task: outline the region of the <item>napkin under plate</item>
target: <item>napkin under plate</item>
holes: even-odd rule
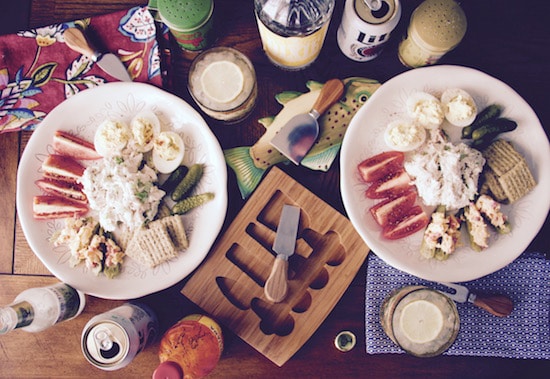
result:
[[[162,88],[161,63],[157,34],[161,35],[164,31],[157,33],[157,25],[147,7],[143,6],[84,19],[56,24],[8,35],[0,36],[0,133],[11,131],[33,130],[53,108],[66,99],[83,90],[116,80],[104,71],[89,58],[71,50],[64,42],[63,31],[68,28],[76,26],[82,28],[99,51],[108,51],[117,54],[125,65],[134,81],[146,82]]]
[[[470,303],[456,303],[461,321],[459,334],[454,343],[444,354],[451,355],[485,356],[494,357],[550,359],[550,260],[546,259],[544,254],[532,252],[523,254],[509,265],[496,272],[473,281],[462,283],[474,292],[479,292],[509,295],[514,303],[514,309],[510,316],[502,318],[494,316]],[[385,334],[380,324],[379,313],[381,303],[391,290],[409,285],[423,285],[435,288],[435,283],[420,279],[389,266],[374,254],[369,254],[366,281],[366,349],[368,354],[393,353],[404,353],[404,351],[392,342]]]

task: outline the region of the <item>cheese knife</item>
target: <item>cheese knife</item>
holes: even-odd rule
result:
[[[467,287],[452,283],[438,283],[447,288],[439,291],[453,300],[460,303],[469,302],[477,306],[498,317],[506,317],[513,311],[513,303],[511,299],[504,295],[498,295],[476,294],[470,291]]]
[[[331,79],[324,84],[317,99],[309,113],[299,114],[290,119],[277,133],[269,143],[294,163],[298,165],[309,151],[317,139],[319,132],[318,118],[330,107],[341,98],[344,91],[344,86],[341,80],[337,79]]]
[[[300,208],[295,206],[284,204],[279,222],[276,237],[273,245],[273,249],[277,254],[270,275],[267,280],[264,287],[264,293],[267,299],[275,303],[283,301],[287,294],[288,290],[288,258],[294,253],[300,216]]]
[[[119,58],[114,53],[101,53],[92,46],[84,34],[79,28],[73,27],[65,30],[63,34],[65,42],[71,49],[90,58],[104,71],[115,78],[122,81],[132,81],[132,80],[126,68]]]

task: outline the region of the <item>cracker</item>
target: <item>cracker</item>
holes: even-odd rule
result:
[[[141,262],[141,257],[142,253],[136,238],[131,238],[124,250],[125,254],[130,257],[137,260],[141,263],[143,263],[147,265],[150,263],[146,262]],[[134,235],[138,233],[136,231],[136,233]]]
[[[129,244],[133,237],[134,233],[127,229],[127,228],[123,228],[114,232],[115,242],[120,246],[122,250],[126,250],[127,249]]]
[[[484,178],[485,180],[483,184],[480,192],[484,194],[486,187],[494,199],[499,202],[507,202],[507,195],[499,181],[497,176],[490,168],[486,168],[484,172]]]
[[[515,150],[510,142],[500,139],[496,140],[483,151],[483,155],[486,160],[486,164],[492,169],[497,176],[503,175],[514,168],[516,164],[523,160],[523,157]]]
[[[510,142],[500,139],[495,141],[484,150],[483,154],[486,160],[487,167],[485,168],[484,175],[485,183],[497,201],[512,203],[518,200],[529,192],[535,187],[536,183],[524,157],[516,150]]]
[[[177,257],[178,253],[165,227],[159,224],[157,226],[153,225],[146,229],[144,228],[137,231],[128,245],[126,252],[127,255],[135,259],[139,262],[150,267],[154,267],[170,259]]]
[[[529,192],[535,187],[536,183],[525,161],[523,160],[512,169],[499,177],[499,182],[507,196],[509,203],[513,203],[521,198]]]
[[[187,249],[189,245],[181,216],[177,215],[166,217],[154,222],[158,222],[165,227],[176,249],[181,250]]]
[[[159,204],[158,209],[156,216],[157,219],[160,219],[171,216],[171,210],[164,200],[161,200]]]

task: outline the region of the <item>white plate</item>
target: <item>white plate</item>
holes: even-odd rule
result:
[[[390,265],[415,276],[432,281],[460,282],[476,279],[498,270],[510,263],[522,253],[537,234],[544,223],[550,207],[550,171],[548,167],[550,160],[550,145],[538,118],[529,105],[508,85],[482,72],[469,68],[454,66],[432,66],[408,71],[393,78],[381,86],[358,112],[350,124],[343,141],[341,156],[341,189],[344,206],[353,225],[373,252]],[[421,90],[439,96],[448,87],[458,87],[468,91],[474,98],[480,110],[493,102],[504,106],[503,116],[514,119],[518,124],[518,129],[501,137],[513,141],[514,145],[525,157],[538,184],[529,194],[512,205],[503,207],[504,213],[508,215],[513,229],[510,234],[499,236],[492,232],[489,248],[478,254],[468,247],[468,242],[464,235],[462,240],[465,246],[459,248],[447,261],[428,260],[421,257],[419,251],[422,238],[422,231],[398,241],[391,241],[381,238],[381,228],[375,223],[368,209],[375,203],[364,195],[367,185],[361,182],[357,173],[357,165],[363,160],[380,152],[391,150],[384,144],[383,133],[386,125],[392,120],[405,115],[405,100],[415,91]],[[451,133],[451,140],[459,141],[460,130],[448,124],[443,127]],[[428,212],[432,209],[425,207]]]
[[[220,231],[227,211],[227,176],[226,165],[220,145],[204,120],[190,105],[175,96],[148,84],[117,82],[86,90],[68,99],[51,111],[31,137],[25,149],[19,165],[17,185],[17,208],[23,231],[33,251],[53,274],[60,280],[90,295],[112,299],[132,299],[165,289],[186,277],[203,261]],[[158,115],[165,131],[171,129],[183,135],[186,148],[184,164],[205,163],[205,173],[199,184],[199,192],[211,191],[215,193],[214,200],[182,217],[184,221],[190,244],[176,259],[166,262],[153,269],[143,266],[126,256],[121,274],[113,279],[108,279],[102,274],[96,276],[82,264],[72,269],[68,262],[70,254],[66,246],[55,247],[48,241],[53,233],[64,226],[64,220],[34,220],[32,209],[32,197],[41,193],[34,181],[42,177],[41,164],[48,154],[53,152],[52,143],[54,132],[59,129],[69,131],[92,142],[97,125],[107,118],[124,119],[129,121],[139,110],[153,110]]]

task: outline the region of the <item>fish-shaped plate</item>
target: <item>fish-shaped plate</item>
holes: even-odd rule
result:
[[[224,150],[225,161],[234,170],[242,197],[247,198],[257,186],[268,168],[283,162],[291,162],[285,156],[272,146],[270,142],[280,129],[292,118],[296,115],[309,112],[318,97],[323,84],[315,81],[308,81],[306,85],[310,92],[305,93],[286,91],[274,96],[283,107],[277,115],[265,117],[258,121],[267,129],[261,138],[252,146],[245,146]],[[301,162],[302,165],[313,170],[326,171],[330,168],[340,149],[343,137],[352,118],[360,108],[380,86],[380,83],[374,80],[361,77],[352,77],[341,80],[344,84],[344,96],[321,115],[318,120],[320,129],[317,141]]]

